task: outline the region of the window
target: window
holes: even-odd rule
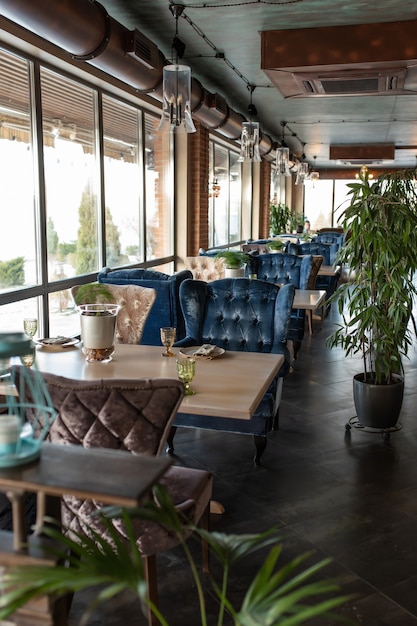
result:
[[[210,161],[209,172],[209,246],[214,247],[240,241],[241,237],[242,203],[242,190],[241,165],[238,161],[238,154],[228,148],[210,140],[209,151],[209,157]]]
[[[22,331],[24,317],[38,317],[38,336],[70,335],[79,333],[79,321],[69,289],[80,280],[93,280],[103,265],[118,267],[141,263],[168,270],[173,262],[173,201],[172,136],[154,132],[160,119],[154,115],[73,77],[18,54],[0,48],[0,164],[2,171],[0,202],[3,217],[7,213],[0,236],[0,330]]]

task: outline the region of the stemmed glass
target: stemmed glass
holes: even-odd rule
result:
[[[179,380],[185,384],[185,395],[193,395],[197,392],[190,387],[190,383],[193,379],[195,374],[195,366],[196,360],[193,358],[186,357],[177,359],[177,371]]]
[[[38,322],[36,318],[25,318],[23,324],[25,333],[32,339],[36,333],[37,331],[38,326]]]
[[[175,356],[175,353],[171,349],[175,341],[176,335],[176,328],[172,327],[162,327],[160,330],[161,341],[166,350],[161,356],[170,357]]]

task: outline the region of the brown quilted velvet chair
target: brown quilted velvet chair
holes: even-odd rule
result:
[[[67,445],[81,445],[85,448],[98,447],[123,450],[136,454],[159,455],[163,450],[170,427],[184,394],[183,384],[173,379],[135,380],[114,380],[78,381],[50,374],[43,374],[57,415],[48,435],[50,443]],[[212,476],[208,471],[172,466],[161,479],[160,483],[166,487],[176,507],[186,515],[187,523],[208,528],[210,502],[212,491]],[[178,545],[178,539],[165,528],[153,522],[134,519],[133,523],[137,538],[137,544],[143,556],[148,585],[149,598],[157,605],[156,554]],[[88,533],[90,528],[106,534],[98,518],[91,517],[92,513],[101,508],[100,502],[82,500],[72,496],[64,496],[61,506],[62,522],[66,528]],[[208,545],[203,541],[203,568],[208,571]],[[125,537],[122,523],[115,519],[114,524],[120,534]],[[150,610],[148,616],[148,625],[157,623]]]
[[[114,285],[110,284],[106,286],[110,292],[114,295],[114,300],[120,307],[117,317],[116,328],[116,339],[117,343],[122,343],[137,344],[141,343],[144,327],[156,298],[156,291],[152,288],[143,287],[138,285]],[[71,294],[75,302],[76,295],[80,286],[77,285],[71,288]],[[79,304],[88,304],[86,301]]]

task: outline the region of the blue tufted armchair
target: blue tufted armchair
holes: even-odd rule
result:
[[[292,283],[296,289],[308,289],[309,281],[313,266],[313,259],[311,255],[307,255],[303,257],[299,257],[286,253],[273,253],[256,256],[251,259],[251,271],[257,274],[257,278],[261,280],[277,284],[281,284]],[[303,309],[294,309],[291,314],[288,336],[288,340],[292,341],[293,345],[295,359],[300,348],[302,340],[304,336],[306,311]]]
[[[182,283],[180,289],[180,300],[186,327],[186,337],[174,344],[178,347],[201,345],[205,343],[215,345],[226,350],[283,354],[285,359],[276,379],[261,402],[251,420],[189,415],[178,413],[174,422],[174,428],[168,441],[168,451],[173,454],[173,437],[177,426],[225,431],[253,435],[256,448],[255,464],[260,464],[260,458],[266,446],[268,433],[278,425],[278,412],[283,380],[290,370],[290,355],[287,346],[287,337],[295,290],[291,284],[282,287],[262,281],[242,278],[225,278],[208,283],[195,280],[187,280]]]
[[[291,244],[289,248],[290,252],[297,255],[303,255],[308,254],[323,256],[323,265],[333,265],[335,252],[333,251],[334,244],[321,243],[317,241],[311,241],[313,242],[299,244],[298,246]],[[323,276],[317,275],[315,283],[315,289],[321,289],[326,291],[326,300],[328,300],[337,287],[341,273],[340,271],[331,276]]]
[[[98,282],[119,285],[134,284],[155,289],[156,293],[156,299],[145,325],[141,343],[147,345],[161,345],[160,328],[164,326],[176,326],[178,339],[185,336],[185,326],[179,300],[179,290],[182,282],[193,277],[191,271],[183,270],[173,275],[169,275],[158,271],[135,268],[129,269],[112,270],[107,266],[98,273]]]

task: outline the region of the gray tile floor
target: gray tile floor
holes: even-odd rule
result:
[[[294,372],[285,381],[280,416],[280,429],[272,434],[263,457],[263,467],[252,466],[253,444],[250,437],[183,429],[176,434],[176,462],[187,466],[209,468],[214,474],[214,498],[225,505],[225,515],[211,517],[212,529],[230,532],[259,532],[278,525],[284,535],[282,563],[310,548],[315,551],[314,559],[330,556],[333,560],[325,574],[337,578],[344,591],[359,594],[338,613],[354,620],[355,624],[370,626],[410,626],[417,623],[417,458],[416,382],[417,350],[413,345],[406,367],[406,393],[401,417],[402,429],[385,441],[381,435],[345,430],[346,421],[354,415],[352,392],[352,375],[360,370],[355,359],[346,359],[342,351],[326,349],[325,340],[333,327],[335,313],[331,310],[322,330],[315,321],[316,334],[306,335]],[[200,623],[196,610],[197,602],[192,581],[181,552],[175,550],[158,558],[161,609],[171,626],[195,626]],[[96,625],[147,624],[134,599],[125,593],[118,602],[102,609],[87,623]],[[256,566],[256,558],[240,566],[232,582],[232,594],[239,599]],[[71,626],[79,623],[79,617],[91,595],[84,593],[76,594],[70,618]],[[339,621],[316,619],[313,626],[331,626]],[[215,602],[209,597],[209,601],[215,625]]]

